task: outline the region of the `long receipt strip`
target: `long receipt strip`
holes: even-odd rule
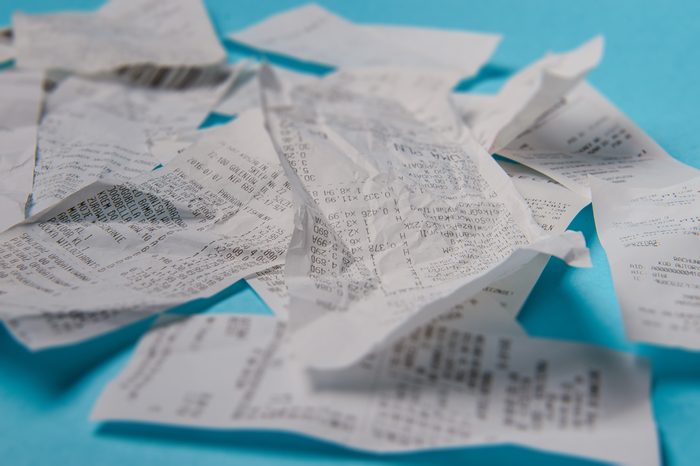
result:
[[[232,39],[260,49],[268,50],[303,60],[344,68],[397,65],[402,66],[452,70],[465,77],[474,75],[486,62],[492,54],[500,41],[500,35],[484,34],[384,25],[356,25],[316,5],[310,4],[274,16],[248,28],[230,35]]]
[[[614,184],[591,178],[596,228],[608,258],[628,337],[633,340],[700,350],[700,178],[663,188],[638,188]]]
[[[700,175],[700,171],[676,161],[591,85],[582,83],[547,112],[499,153],[520,163],[546,174],[574,191],[589,197],[588,175],[611,182],[650,187],[663,187]]]
[[[315,368],[348,365],[387,340],[390,334],[400,332],[458,304],[498,278],[508,275],[541,253],[557,255],[574,264],[588,265],[588,255],[579,233],[548,235],[536,224],[526,204],[506,174],[475,141],[468,147],[441,139],[393,101],[347,92],[333,86],[297,87],[288,95],[269,68],[260,75],[266,100],[267,123],[298,200],[295,227],[285,266],[290,297],[290,316],[299,349]],[[317,350],[342,337],[344,345],[331,353]]]
[[[111,71],[124,66],[147,65],[174,67],[206,66],[224,62],[226,54],[217,37],[202,2],[189,0],[172,0],[165,3],[157,0],[111,0],[95,12],[76,12],[39,15],[28,15],[16,13],[13,17],[14,47],[18,66],[36,69],[53,69],[86,73],[93,73]]]
[[[33,183],[38,124],[43,100],[43,74],[39,72],[12,70],[0,72],[0,232],[25,219],[26,212]]]
[[[659,455],[649,399],[650,380],[646,366],[633,357],[590,346],[483,333],[470,321],[437,320],[413,331],[380,353],[372,354],[357,365],[326,378],[312,379],[295,363],[287,337],[287,323],[267,316],[237,316],[221,314],[195,316],[156,327],[142,339],[126,369],[105,389],[93,411],[92,419],[143,422],[223,429],[268,429],[298,432],[356,449],[380,452],[397,452],[507,443],[623,464],[658,465]]]
[[[0,284],[0,317],[7,322],[11,331],[26,345],[35,349],[83,340],[183,302],[216,293],[238,279],[281,262],[288,243],[292,221],[291,194],[258,112],[247,114],[191,147],[165,168],[117,185],[95,183],[48,210],[0,235],[0,261],[4,272]]]

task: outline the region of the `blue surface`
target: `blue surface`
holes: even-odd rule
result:
[[[315,441],[290,435],[263,433],[226,433],[132,426],[100,426],[88,421],[89,412],[102,387],[122,369],[139,334],[148,327],[142,322],[104,338],[73,347],[32,354],[24,351],[0,328],[0,457],[3,464],[18,466],[52,464],[149,465],[157,462],[173,466],[221,464],[270,465],[320,464],[365,465],[514,464],[589,465],[594,463],[512,447],[473,448],[446,452],[392,456],[375,456],[353,453]],[[489,0],[484,2],[399,0],[391,1],[320,1],[331,10],[357,21],[397,23],[504,33],[505,40],[480,78],[464,84],[462,88],[485,92],[494,90],[510,73],[550,50],[565,50],[596,34],[603,33],[608,43],[603,64],[591,76],[591,81],[674,156],[686,163],[700,168],[700,137],[698,133],[700,25],[700,2],[594,1],[590,2]],[[519,317],[531,335],[591,342],[644,355],[652,361],[654,373],[653,402],[666,465],[700,465],[700,354],[633,344],[624,341],[621,318],[604,252],[596,239],[590,206],[578,216],[571,228],[583,231],[592,250],[593,269],[572,269],[552,260]],[[222,0],[207,2],[217,29],[223,35],[301,2],[292,1]],[[270,312],[245,283],[238,283],[210,300],[186,305],[184,311],[208,309],[213,312]],[[95,8],[102,2],[93,0],[0,2],[0,25],[9,23],[12,9],[34,12]],[[245,54],[245,49],[228,44],[232,58]]]

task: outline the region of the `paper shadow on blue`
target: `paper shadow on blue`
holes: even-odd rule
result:
[[[483,66],[476,75],[461,81],[454,87],[454,92],[473,92],[482,90],[487,91],[494,91],[497,84],[501,82],[513,74],[515,70],[510,67],[494,63]]]
[[[583,296],[579,295],[576,286],[567,286],[568,275],[576,272],[560,259],[552,258],[537,282],[518,317],[519,321],[524,325],[530,335],[535,336],[601,344],[612,347],[611,342],[620,341],[619,329],[611,328],[604,323],[596,320]],[[582,232],[589,246],[596,240],[596,233],[591,206],[589,205],[578,214],[569,227],[570,230]]]
[[[157,316],[153,316],[111,332],[77,344],[34,352],[29,351],[15,340],[4,327],[0,325],[0,369],[5,373],[12,373],[16,383],[25,386],[27,390],[40,391],[46,396],[58,397],[100,364],[132,346],[150,326]],[[222,291],[208,298],[198,299],[165,311],[169,313],[190,314],[204,312],[216,305],[240,293],[251,290],[245,281],[240,280]]]
[[[272,64],[302,72],[321,76],[333,72],[335,67],[323,64],[301,60],[285,55],[257,49],[225,37],[223,42],[230,56],[237,58],[254,58],[259,61],[268,61]],[[478,90],[485,86],[485,91],[493,91],[498,85],[502,81],[513,73],[514,69],[503,65],[495,64],[485,64],[476,75],[460,81],[454,88],[454,92],[464,92]]]
[[[422,466],[462,464],[497,465],[512,465],[517,458],[516,464],[535,464],[539,466],[594,466],[604,464],[576,458],[537,451],[509,445],[501,446],[475,447],[402,454],[372,454],[347,449],[331,443],[292,433],[267,431],[198,429],[122,422],[102,423],[97,429],[97,436],[113,436],[125,438],[135,442],[157,442],[163,444],[173,443],[179,446],[187,445],[193,448],[205,448],[223,451],[261,453],[282,459],[287,458],[291,455],[301,463],[325,464],[331,461],[340,459],[369,465],[398,464]]]
[[[243,44],[238,42],[224,37],[223,43],[229,55],[238,58],[254,58],[260,61],[268,61],[273,64],[281,67],[288,68],[301,72],[312,74],[320,76],[334,71],[334,67],[328,65],[300,60],[292,57],[267,51],[263,51]]]
[[[12,68],[14,68],[15,62],[14,58],[13,60],[9,60],[5,62],[0,63],[0,71],[6,70]]]
[[[235,116],[226,115],[217,113],[209,113],[206,118],[201,124],[198,129],[202,129],[221,125],[226,124],[230,122],[235,119]]]

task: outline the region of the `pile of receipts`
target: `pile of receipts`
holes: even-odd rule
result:
[[[551,255],[575,267],[591,266],[583,235],[566,229],[581,209],[592,202],[598,235],[607,253],[628,339],[700,350],[700,172],[675,160],[585,80],[602,59],[603,41],[599,36],[566,53],[550,53],[513,75],[494,96],[452,92],[458,81],[476,75],[498,46],[499,35],[410,27],[352,23],[314,4],[281,13],[228,37],[252,49],[332,67],[323,77],[246,60],[227,65],[225,52],[200,0],[110,0],[97,11],[13,16],[11,28],[0,31],[0,61],[15,60],[0,71],[0,319],[19,342],[33,350],[73,344],[102,335],[195,299],[211,296],[244,278],[276,315],[164,313],[141,340],[125,370],[102,392],[92,418],[220,429],[268,429],[301,433],[351,448],[375,452],[398,452],[507,443],[621,464],[659,465],[659,446],[649,398],[649,366],[635,356],[593,346],[528,337],[515,319]],[[198,129],[211,112],[235,117],[229,123]]]

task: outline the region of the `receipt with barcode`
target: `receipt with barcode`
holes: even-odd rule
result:
[[[222,314],[199,315],[177,320],[163,320],[142,339],[124,371],[103,391],[92,413],[92,419],[220,429],[262,429],[301,433],[353,449],[386,453],[500,444],[511,444],[619,464],[659,465],[659,451],[649,398],[650,380],[647,365],[633,356],[585,345],[527,338],[505,333],[493,333],[477,324],[494,313],[479,316],[466,306],[460,312],[442,316],[408,333],[383,351],[372,353],[348,369],[311,375],[300,368],[288,339],[288,323],[275,317]]]
[[[290,320],[301,357],[316,368],[349,365],[388,340],[388,336],[424,322],[479,292],[483,287],[521,268],[540,253],[555,255],[575,265],[588,265],[587,250],[580,232],[547,233],[536,223],[528,206],[507,175],[475,140],[468,144],[443,138],[397,102],[366,94],[353,93],[324,80],[314,86],[298,86],[288,93],[269,68],[261,72],[267,124],[296,197],[295,227],[286,260],[285,270],[290,299]],[[321,351],[317,348],[336,347],[332,342],[342,340],[343,346],[332,351]]]
[[[292,226],[291,192],[263,124],[262,113],[253,111],[216,130],[180,154],[165,167],[121,183],[95,182],[45,211],[0,235],[0,316],[14,335],[28,347],[35,349],[80,341],[193,299],[212,295],[248,275],[283,262]]]
[[[617,296],[624,319],[627,336],[633,340],[696,350],[700,350],[700,178],[661,188],[641,188],[610,183],[591,177],[590,184],[593,196],[593,206],[597,231],[608,258]]]

